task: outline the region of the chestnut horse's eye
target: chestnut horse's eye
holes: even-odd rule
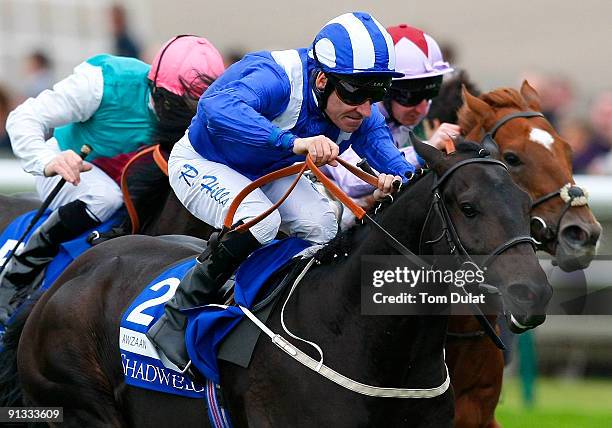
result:
[[[478,213],[474,206],[468,203],[462,203],[460,207],[462,211],[466,217],[474,217]]]
[[[504,160],[511,166],[516,167],[514,166],[518,166],[522,164],[522,162],[518,156],[514,153],[510,152],[507,152],[503,154],[503,156]]]

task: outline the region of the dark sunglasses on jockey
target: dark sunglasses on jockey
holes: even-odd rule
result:
[[[382,101],[391,85],[391,78],[382,77],[362,76],[357,77],[353,75],[348,76],[326,73],[326,76],[335,89],[338,96],[343,103],[353,106],[357,106],[367,102],[374,103]]]
[[[389,97],[401,105],[407,107],[413,107],[425,100],[429,101],[438,95],[442,84],[442,76],[434,76],[434,77],[419,79],[412,79],[398,80],[394,81],[389,91]]]

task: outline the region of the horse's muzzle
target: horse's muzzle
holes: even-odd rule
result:
[[[562,270],[569,272],[587,268],[595,256],[597,252],[596,248],[602,229],[599,223],[589,223],[578,222],[567,224],[562,226],[559,236],[556,252],[557,263]]]

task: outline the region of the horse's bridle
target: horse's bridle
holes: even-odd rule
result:
[[[542,217],[538,216],[532,216],[530,225],[532,236],[534,236],[538,245],[538,249],[544,249],[548,243],[553,242],[557,240],[561,222],[564,216],[572,206],[583,206],[588,204],[588,193],[585,188],[574,184],[568,183],[558,190],[547,194],[535,200],[532,204],[531,210],[533,211],[536,207],[558,196],[562,199],[565,205],[554,227],[550,227]]]
[[[517,236],[509,239],[494,249],[481,264],[480,266],[475,262],[465,248],[456,230],[449,213],[445,202],[441,195],[442,186],[451,174],[461,167],[470,164],[476,163],[497,165],[507,170],[507,166],[502,162],[498,160],[484,157],[479,158],[474,158],[461,161],[454,165],[439,178],[434,178],[434,183],[432,187],[433,196],[432,207],[437,213],[442,223],[443,234],[434,241],[427,241],[428,244],[437,242],[444,236],[446,239],[450,250],[450,254],[455,256],[460,264],[469,264],[482,270],[490,266],[496,256],[500,255],[509,249],[522,243],[528,243],[535,248],[536,243],[533,237],[525,235]],[[423,227],[423,231],[427,226],[429,218],[429,214]],[[481,149],[482,156],[487,152]]]
[[[540,197],[532,203],[531,212],[538,206],[558,196],[563,200],[565,206],[558,219],[554,227],[549,226],[543,218],[538,216],[532,216],[530,223],[531,234],[536,242],[536,249],[541,250],[546,248],[549,243],[556,241],[558,235],[561,222],[564,216],[572,206],[582,206],[588,204],[588,192],[583,188],[575,184],[567,183],[561,188]],[[486,132],[480,143],[483,144],[488,141],[497,144],[494,138],[498,130],[506,123],[517,118],[545,117],[543,113],[534,111],[523,111],[509,114],[503,117],[496,122],[490,131]]]
[[[433,198],[421,232],[419,247],[420,251],[423,233],[428,224],[432,211],[435,210],[442,222],[442,234],[434,240],[426,243],[435,243],[445,237],[449,246],[449,253],[458,258],[459,266],[467,264],[482,270],[491,264],[495,257],[503,253],[509,249],[520,244],[527,243],[535,247],[537,242],[530,236],[519,236],[511,238],[497,247],[480,266],[474,261],[465,248],[457,232],[441,194],[442,187],[453,173],[462,167],[471,164],[487,164],[499,166],[507,170],[507,166],[501,161],[489,158],[487,150],[481,149],[478,158],[472,158],[461,161],[452,166],[440,177],[435,176],[432,188]],[[411,251],[398,241],[370,216],[366,215],[364,219],[387,238],[388,242],[401,254],[405,256],[418,267],[431,268],[433,266]],[[505,346],[477,304],[470,304],[473,313],[486,333],[499,349],[505,349]],[[463,291],[467,293],[462,287]]]

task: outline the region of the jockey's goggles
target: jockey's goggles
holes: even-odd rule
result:
[[[334,87],[338,96],[343,103],[353,106],[358,106],[366,102],[375,103],[383,100],[391,84],[391,78],[382,77],[346,78],[343,76],[331,74],[326,74],[327,78]]]
[[[394,81],[389,93],[390,98],[405,107],[413,107],[425,100],[429,101],[438,95],[442,84],[442,76],[435,76],[435,77],[424,79],[419,79],[415,82],[411,82],[410,80],[400,80]]]

